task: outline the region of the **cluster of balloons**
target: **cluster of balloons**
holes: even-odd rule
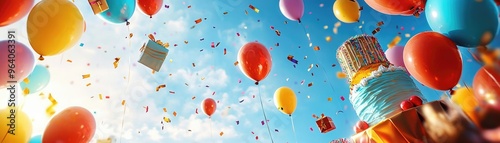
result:
[[[55,143],[60,142],[83,143],[88,143],[95,134],[96,125],[94,117],[87,109],[76,106],[72,106],[74,107],[69,107],[63,110],[59,113],[52,117],[45,129],[43,135],[39,135],[31,137],[33,126],[30,117],[26,113],[21,110],[17,108],[5,108],[0,110],[0,115],[3,117],[8,117],[15,116],[15,124],[13,125],[15,129],[15,135],[8,133],[10,126],[0,126],[0,133],[6,136],[2,137],[3,142],[14,143]],[[6,125],[11,124],[11,118],[0,118],[0,123]],[[13,114],[11,113],[12,109],[13,110],[17,111]]]

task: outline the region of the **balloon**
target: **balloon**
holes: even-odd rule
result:
[[[367,122],[365,121],[359,121],[356,123],[356,127],[360,129],[362,131],[363,131],[369,128],[369,126]]]
[[[500,0],[494,0],[496,5],[499,6],[500,6]]]
[[[29,141],[29,143],[42,143],[42,136],[40,135],[39,135],[32,137]]]
[[[304,4],[303,0],[280,0],[279,3],[280,10],[283,15],[290,20],[295,21],[300,21],[304,13]]]
[[[401,67],[405,67],[404,60],[403,56],[404,48],[403,46],[394,46],[394,47],[387,49],[385,52],[386,57],[389,62],[395,66]]]
[[[480,105],[491,107],[496,110],[500,111],[500,72],[492,67],[481,67],[483,68],[479,69],[474,78],[473,83],[474,94],[478,100]]]
[[[211,117],[216,110],[216,102],[211,98],[207,98],[203,100],[201,105],[202,107],[203,112],[208,116]]]
[[[158,13],[161,8],[163,4],[163,0],[137,0],[137,4],[141,11],[145,13],[145,14],[150,16],[151,19],[153,15],[157,13]]]
[[[19,109],[17,108],[9,107],[0,110],[0,124],[2,124],[0,127],[0,133],[2,136],[0,139],[1,140],[5,143],[25,143],[29,141],[31,136],[32,130],[32,123],[30,118],[26,113]],[[16,135],[14,135],[10,133],[14,133]],[[17,105],[15,106],[19,106],[21,105]],[[14,124],[10,123],[14,122]],[[10,130],[14,130],[13,132]]]
[[[406,16],[413,15],[417,13],[420,13],[424,8],[426,4],[426,0],[365,0],[365,1],[370,7],[379,12],[390,15],[401,15]]]
[[[10,45],[8,40],[3,40],[5,41],[0,41],[0,66],[2,67],[0,71],[0,75],[4,75],[5,76],[0,76],[0,88],[3,88],[9,85],[8,81],[18,81],[22,80],[28,76],[33,70],[35,61],[33,52],[25,45],[19,41],[15,41],[15,50],[11,52],[12,48],[9,48],[9,44]],[[6,75],[10,75],[9,70],[6,68],[11,66],[14,66],[12,72],[14,78],[10,78]],[[13,60],[8,61],[12,58]],[[11,61],[15,63],[11,63]]]
[[[426,86],[438,90],[450,90],[458,83],[462,72],[462,63],[458,49],[454,42],[445,36],[436,32],[423,32],[413,36],[407,43],[403,55],[406,68],[415,79]]]
[[[42,65],[36,65],[33,71],[27,78],[27,80],[20,82],[20,86],[23,91],[25,91],[25,89],[28,89],[29,93],[35,93],[40,91],[44,89],[48,84],[50,80],[50,73],[46,67]]]
[[[492,0],[484,0],[480,1],[472,0],[428,0],[425,11],[427,21],[432,30],[443,34],[453,40],[457,45],[467,47],[475,47],[479,45],[486,45],[493,40],[499,28],[499,21],[498,17],[499,13],[497,6]]]
[[[297,99],[295,94],[293,90],[291,88],[284,86],[277,89],[274,94],[274,102],[276,107],[283,113],[291,116],[294,111],[295,111],[297,103]]]
[[[74,46],[79,40],[83,32],[84,23],[82,15],[73,2],[66,0],[43,0],[36,4],[28,15],[27,24],[28,39],[32,47],[40,56],[40,60],[44,60],[42,56],[51,56],[59,54]]]
[[[63,110],[59,113],[54,116],[49,122],[43,134],[43,138],[42,143],[55,143],[59,142],[70,143],[88,143],[93,137],[95,132],[96,126],[95,120],[91,112],[82,107],[74,106],[73,107],[69,107]]]
[[[408,110],[416,106],[412,103],[412,102],[408,100],[405,100],[400,103],[400,108],[404,111]]]
[[[97,15],[100,17],[100,18],[110,23],[120,24],[121,23],[128,22],[134,13],[136,4],[136,0],[109,0],[107,1],[109,8],[109,9]]]
[[[272,61],[271,56],[269,52],[265,47],[265,46],[257,42],[252,42],[245,44],[239,51],[238,58],[240,70],[249,78],[255,81],[256,81],[256,85],[260,81],[267,77],[271,69],[272,65]]]
[[[351,23],[358,22],[361,14],[360,9],[360,7],[357,1],[349,0],[336,0],[333,6],[333,11],[336,18],[343,22],[347,23]]]
[[[13,1],[7,0],[4,0],[0,1],[0,27],[3,27],[11,24],[20,20],[21,19],[26,16],[31,9],[34,3],[34,0],[19,0]]]

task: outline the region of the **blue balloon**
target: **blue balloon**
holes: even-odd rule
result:
[[[109,9],[97,15],[100,17],[100,18],[108,22],[117,24],[127,22],[131,18],[135,11],[136,4],[136,0],[108,0],[107,3],[109,7]]]
[[[42,143],[42,136],[41,135],[37,135],[37,136],[32,137],[29,142],[30,143]]]
[[[44,89],[48,84],[50,80],[50,73],[46,67],[42,65],[36,65],[34,69],[27,78],[29,82],[22,82],[21,81],[20,86],[23,91],[26,88],[28,88],[30,92],[31,93],[35,93],[40,91]]]
[[[429,25],[433,31],[438,32],[446,36],[455,42],[458,46],[469,47],[475,47],[481,45],[486,45],[492,41],[497,34],[499,27],[499,17],[498,19],[499,12],[494,0],[480,0],[482,1],[474,0],[427,0],[425,11],[426,18]],[[492,39],[481,42],[482,36],[489,33]]]

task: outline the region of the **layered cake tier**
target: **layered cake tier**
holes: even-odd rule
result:
[[[375,70],[381,65],[387,66],[391,64],[387,59],[379,43],[375,37],[366,35],[358,35],[347,40],[338,48],[337,53],[337,58],[344,73],[348,76],[349,82],[353,85],[357,84],[361,79],[367,76],[373,70]],[[362,70],[364,72],[358,72]]]
[[[379,66],[379,68],[371,73],[368,77],[362,79],[359,84],[353,86],[349,99],[358,116],[361,120],[366,121],[370,126],[378,123],[403,111],[400,107],[401,102],[407,100],[412,96],[418,96],[424,100],[422,94],[413,81],[408,75],[404,68],[392,66],[388,67],[383,66]]]

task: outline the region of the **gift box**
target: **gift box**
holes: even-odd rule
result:
[[[159,71],[167,56],[169,50],[163,46],[151,40],[150,39],[144,48],[143,53],[139,61],[138,62],[148,67],[157,72]]]
[[[362,131],[364,132],[361,132],[351,137],[351,141],[348,143],[377,143],[369,137],[366,131]]]
[[[480,132],[478,128],[474,125],[458,106],[456,106],[452,103],[448,103],[444,101],[434,101],[420,106],[416,108],[420,116],[426,132],[428,134],[430,142],[436,142],[440,143],[447,142],[484,142],[484,138],[482,137]]]
[[[109,7],[106,0],[89,0],[89,3],[95,15],[99,14],[109,9]]]
[[[326,116],[325,116],[323,117],[322,117],[316,121],[316,123],[321,133],[326,133],[335,129],[336,129],[336,127],[333,122],[333,121],[330,117]]]

